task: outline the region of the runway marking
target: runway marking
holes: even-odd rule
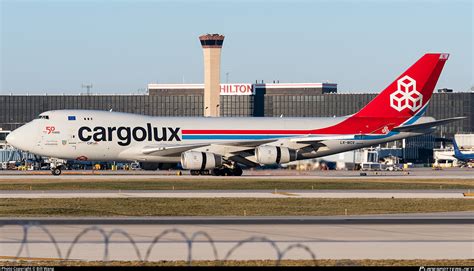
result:
[[[271,193],[277,195],[292,196],[300,196],[300,195],[292,193],[286,192],[273,192]]]

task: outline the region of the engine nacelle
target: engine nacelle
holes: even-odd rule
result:
[[[255,149],[255,156],[258,163],[267,165],[276,164],[287,163],[296,160],[297,155],[295,150],[284,147],[272,146],[260,146]]]
[[[213,169],[222,165],[222,157],[218,155],[212,153],[192,151],[188,151],[181,154],[181,164],[184,169],[198,170]]]

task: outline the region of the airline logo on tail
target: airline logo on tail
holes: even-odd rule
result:
[[[421,108],[423,103],[423,95],[417,90],[416,85],[416,81],[407,75],[406,75],[398,80],[397,81],[397,90],[390,95],[390,106],[399,112],[407,108],[414,112]]]

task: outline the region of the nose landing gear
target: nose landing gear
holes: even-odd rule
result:
[[[51,171],[52,175],[57,176],[59,176],[62,172],[61,168],[59,167],[55,167],[57,168],[52,168]]]
[[[64,167],[63,163],[58,159],[54,158],[50,158],[50,167],[52,175],[57,176],[61,175],[63,167]]]

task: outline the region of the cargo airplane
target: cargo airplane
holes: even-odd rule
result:
[[[16,148],[43,156],[72,160],[111,161],[139,161],[144,168],[155,169],[166,165],[180,162],[183,168],[191,170],[192,175],[206,174],[242,176],[242,165],[249,167],[263,165],[280,164],[298,160],[320,157],[419,135],[431,132],[437,126],[460,119],[456,118],[437,120],[423,116],[443,67],[450,55],[442,53],[428,53],[423,56],[369,103],[355,114],[343,117],[313,118],[278,117],[274,118],[262,117],[240,118],[186,117],[157,117],[126,113],[91,110],[57,110],[41,113],[38,118],[20,127],[8,135],[7,142]],[[52,165],[52,172],[55,176],[61,174],[61,165]]]
[[[454,150],[454,154],[453,156],[460,161],[468,163],[470,162],[474,162],[474,153],[462,153],[459,148],[454,138],[452,141]]]

